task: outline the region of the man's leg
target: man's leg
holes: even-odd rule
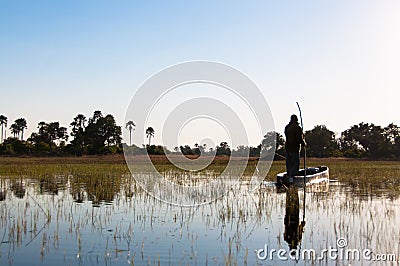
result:
[[[294,159],[293,165],[294,169],[293,167],[293,172],[294,170],[297,176],[299,170],[300,164],[300,152],[299,154],[298,152],[294,154],[293,157],[294,158],[293,161]]]
[[[291,152],[287,152],[286,157],[286,163],[287,175],[290,176],[295,176],[297,174],[296,167],[296,153]]]
[[[288,176],[290,176],[291,170],[291,157],[289,152],[287,152],[286,155],[286,171]]]
[[[295,152],[288,152],[287,155],[287,172],[288,176],[295,176],[298,174],[299,162],[299,154]]]

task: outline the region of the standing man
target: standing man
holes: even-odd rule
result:
[[[300,126],[298,122],[298,119],[296,115],[292,115],[289,124],[285,127],[286,145],[285,143],[286,155],[286,168],[288,176],[295,176],[298,174],[300,162],[300,152],[302,145],[306,147],[306,143],[304,139],[304,135]]]

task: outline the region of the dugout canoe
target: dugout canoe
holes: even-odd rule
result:
[[[303,186],[304,184],[308,185],[314,183],[329,181],[329,168],[326,166],[321,166],[317,167],[312,167],[306,168],[306,172],[305,181],[304,183],[304,169],[300,169],[298,175],[291,177],[287,176],[287,173],[285,172],[277,174],[277,185],[286,185],[284,186],[293,185]]]

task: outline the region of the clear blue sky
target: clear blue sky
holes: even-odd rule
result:
[[[211,60],[229,64],[245,73],[259,86],[270,105],[275,121],[276,130],[281,133],[291,114],[297,112],[295,102],[299,101],[302,106],[306,129],[311,129],[314,125],[323,124],[335,132],[340,132],[362,121],[385,126],[391,122],[400,125],[400,2],[395,0],[279,1],[173,1],[0,1],[0,113],[9,117],[9,124],[17,118],[24,117],[28,120],[28,135],[35,129],[39,121],[59,121],[67,127],[77,113],[82,113],[88,116],[98,109],[114,115],[119,123],[123,123],[126,108],[134,92],[149,76],[170,65],[192,60]]]

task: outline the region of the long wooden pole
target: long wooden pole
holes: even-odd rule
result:
[[[303,145],[304,147],[303,146],[304,152],[304,186],[306,182],[306,149],[305,145]],[[304,133],[304,131],[303,122],[301,109],[298,102],[295,103],[297,104],[299,111],[300,115],[301,125],[303,133]]]
[[[305,220],[305,209],[306,191],[306,149],[305,144],[303,148],[304,150],[304,178],[303,183],[304,187],[303,192],[303,223]],[[302,114],[300,106],[298,102],[295,103],[297,104],[299,111],[300,115],[301,125],[303,133],[304,135],[304,128],[303,123]]]

